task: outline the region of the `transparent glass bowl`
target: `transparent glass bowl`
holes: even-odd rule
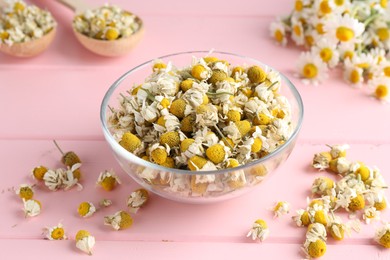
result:
[[[282,81],[281,94],[289,100],[291,108],[293,130],[289,139],[270,154],[257,160],[238,167],[214,171],[202,171],[194,172],[186,170],[168,168],[146,161],[127,151],[115,140],[110,131],[107,120],[110,112],[109,107],[118,107],[120,93],[124,93],[133,87],[144,82],[145,78],[151,74],[153,64],[153,60],[144,63],[128,71],[112,84],[105,95],[101,105],[100,117],[105,138],[122,168],[128,174],[139,184],[148,190],[165,198],[181,202],[194,203],[204,203],[221,201],[238,196],[255,188],[282,163],[286,160],[294,148],[303,121],[303,104],[300,95],[295,87],[284,75],[280,74]],[[192,51],[167,55],[157,58],[167,62],[171,61],[179,69],[190,65],[193,56],[199,58],[208,55],[208,51]],[[233,65],[257,65],[264,68],[270,67],[254,59],[226,52],[213,52],[211,56],[228,61]],[[215,189],[199,185],[195,185],[192,181],[195,175],[209,175],[217,181],[219,185],[223,185],[223,189]],[[227,176],[233,172],[244,179],[233,182]],[[173,185],[173,181],[181,185]],[[140,177],[148,175],[149,178]]]

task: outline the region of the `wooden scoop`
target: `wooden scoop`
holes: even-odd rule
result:
[[[79,42],[86,48],[91,51],[97,54],[104,56],[112,57],[119,56],[126,54],[132,50],[138,43],[142,38],[144,33],[144,29],[142,20],[137,16],[136,21],[139,25],[139,29],[134,33],[128,37],[124,38],[120,38],[115,40],[101,40],[92,38],[85,35],[77,31],[73,28],[74,33]],[[57,0],[74,11],[76,14],[81,13],[88,9],[93,9],[81,0]]]
[[[54,39],[56,34],[56,28],[54,27],[53,29],[44,35],[40,38],[25,42],[19,43],[13,43],[11,46],[4,43],[0,43],[0,51],[9,55],[17,57],[30,57],[35,56],[46,50]],[[4,1],[0,0],[0,8],[6,7],[6,3]]]

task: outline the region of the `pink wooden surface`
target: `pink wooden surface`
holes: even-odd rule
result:
[[[388,182],[390,169],[387,159],[390,152],[390,108],[368,97],[368,91],[354,89],[343,83],[337,72],[322,85],[315,87],[303,85],[294,75],[294,63],[299,54],[299,49],[278,47],[268,38],[268,27],[275,15],[287,14],[292,6],[291,0],[259,1],[252,0],[228,2],[224,1],[133,1],[117,0],[111,2],[133,11],[144,19],[146,30],[144,40],[127,56],[113,59],[100,57],[88,52],[73,37],[70,24],[73,13],[53,0],[37,0],[32,2],[53,12],[58,22],[58,34],[52,46],[40,56],[29,59],[17,59],[0,54],[0,113],[2,121],[0,131],[1,180],[0,185],[0,259],[21,259],[37,254],[46,259],[55,255],[57,259],[81,258],[85,256],[74,248],[73,238],[78,229],[88,229],[97,239],[94,257],[101,260],[109,257],[177,259],[227,259],[246,258],[301,259],[300,247],[304,239],[304,229],[297,228],[290,219],[296,209],[303,208],[313,179],[321,175],[309,167],[313,154],[325,149],[324,144],[347,143],[351,145],[348,159],[365,161],[370,166],[379,166]],[[232,200],[212,205],[193,205],[181,204],[152,196],[149,205],[134,215],[135,223],[130,230],[116,232],[101,223],[104,215],[126,208],[126,197],[138,186],[120,169],[103,138],[99,120],[99,106],[105,91],[123,73],[141,62],[174,52],[192,50],[207,50],[212,49],[237,53],[259,59],[285,73],[299,89],[305,105],[304,124],[295,149],[288,160],[262,185],[252,192]],[[51,192],[38,186],[35,197],[43,202],[43,210],[40,216],[29,219],[24,218],[19,199],[9,189],[24,183],[33,183],[28,172],[36,165],[44,164],[50,167],[59,167],[59,154],[51,142],[52,138],[59,141],[64,150],[75,150],[83,161],[84,191]],[[358,259],[381,259],[390,257],[390,252],[374,245],[373,238],[377,224],[363,226],[361,232],[340,243],[330,243],[325,259],[341,258],[347,254]],[[111,198],[115,204],[97,213],[90,219],[81,219],[76,212],[79,202],[87,200],[97,203],[102,198]],[[112,192],[105,192],[95,186],[99,172],[112,167],[121,178],[124,184]],[[261,217],[268,222],[271,231],[269,239],[260,244],[249,241],[245,236],[253,221]],[[65,225],[70,241],[45,241],[41,235],[43,227],[55,225],[60,221]],[[269,209],[277,200],[288,200],[292,205],[291,214],[274,220]],[[381,219],[390,221],[390,213],[385,211]],[[97,5],[105,1],[88,1]]]

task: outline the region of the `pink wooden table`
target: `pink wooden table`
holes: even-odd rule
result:
[[[71,27],[72,12],[52,0],[35,0],[35,4],[50,10],[58,21],[58,34],[52,46],[42,55],[29,59],[17,59],[0,54],[0,107],[1,115],[0,142],[1,173],[0,192],[0,259],[19,259],[39,256],[43,259],[73,259],[87,257],[74,247],[74,236],[78,229],[88,229],[97,239],[93,258],[100,259],[111,257],[135,259],[244,259],[302,259],[300,248],[304,240],[305,229],[297,228],[291,219],[296,209],[304,208],[312,181],[318,176],[309,166],[314,153],[325,149],[324,144],[349,143],[350,147],[349,160],[363,160],[370,166],[378,165],[389,182],[390,168],[387,157],[390,152],[390,107],[368,97],[368,91],[354,89],[343,83],[338,73],[318,87],[306,86],[294,77],[294,63],[300,52],[295,48],[283,48],[275,45],[268,36],[268,26],[276,15],[287,14],[293,6],[290,0],[268,1],[247,0],[243,1],[132,1],[118,0],[110,2],[132,11],[144,19],[146,32],[143,40],[130,55],[119,58],[103,58],[88,52],[73,37]],[[124,231],[116,232],[103,224],[103,216],[126,208],[126,197],[138,186],[120,169],[103,138],[99,120],[99,106],[105,92],[115,79],[139,63],[170,53],[192,50],[209,50],[213,48],[256,58],[280,70],[290,78],[300,91],[305,105],[304,124],[295,149],[289,158],[268,181],[252,192],[230,201],[208,205],[190,205],[173,202],[153,195],[148,206],[137,213],[133,227]],[[82,159],[85,177],[83,191],[51,192],[38,187],[35,197],[43,203],[43,212],[37,217],[25,220],[19,198],[7,189],[26,183],[34,183],[28,174],[33,167],[42,164],[52,167],[59,167],[59,154],[51,140],[56,139],[65,150],[75,150]],[[378,224],[362,225],[362,231],[340,243],[330,242],[324,259],[351,257],[355,259],[390,259],[390,252],[379,247],[372,241]],[[114,169],[124,182],[118,189],[108,193],[96,188],[95,183],[100,172],[110,168]],[[113,199],[114,205],[95,214],[91,219],[81,219],[77,214],[78,204],[83,201],[97,202],[102,198]],[[261,244],[246,238],[248,230],[256,218],[264,218],[270,226],[270,237]],[[42,239],[42,227],[55,225],[61,221],[71,239],[64,241],[49,241]],[[287,200],[292,206],[290,214],[274,220],[269,209],[278,200]],[[389,210],[382,214],[382,220],[390,220]],[[89,0],[90,3],[103,4],[103,0]]]

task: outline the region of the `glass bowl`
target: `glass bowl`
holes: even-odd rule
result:
[[[275,150],[267,155],[255,161],[233,168],[210,171],[193,171],[169,168],[147,161],[125,150],[114,138],[108,124],[108,119],[111,107],[118,107],[121,94],[142,83],[151,73],[151,69],[155,60],[150,60],[128,71],[112,84],[105,95],[101,105],[100,115],[104,136],[117,160],[125,172],[129,175],[139,184],[150,191],[165,198],[181,202],[192,203],[204,203],[221,201],[236,197],[245,193],[260,185],[263,181],[269,175],[288,158],[294,147],[302,124],[303,116],[303,104],[299,92],[295,87],[285,76],[280,73],[281,81],[281,87],[280,94],[287,98],[291,107],[291,123],[292,129],[291,136]],[[181,68],[189,66],[194,56],[198,58],[207,56],[210,52],[204,51],[190,51],[163,56],[158,58],[166,63],[171,61],[174,66]],[[233,65],[246,65],[250,66],[257,65],[266,70],[276,70],[254,59],[231,53],[214,51],[211,55],[223,60],[227,60]],[[197,177],[211,177],[218,185],[211,183],[195,185],[192,180]],[[240,176],[240,180],[234,181],[226,177],[231,175]]]

